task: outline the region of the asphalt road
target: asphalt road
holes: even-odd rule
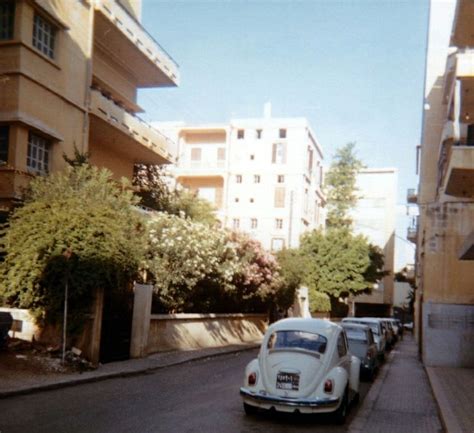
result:
[[[297,432],[344,432],[346,427],[333,425],[330,419],[319,416],[261,414],[250,417],[245,416],[239,394],[245,366],[256,355],[256,351],[252,351],[203,360],[160,370],[152,374],[106,381],[0,400],[0,433],[132,433],[237,432],[247,433],[260,432],[270,433]],[[361,383],[361,401],[367,393],[370,384]],[[348,423],[357,412],[358,407],[352,407]]]

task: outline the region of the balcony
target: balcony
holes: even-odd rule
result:
[[[407,190],[407,203],[416,204],[417,202],[417,190],[413,188]]]
[[[414,225],[407,228],[407,239],[411,242],[416,244],[417,242],[417,238],[418,230],[416,225]]]
[[[175,144],[169,139],[151,126],[134,115],[130,114],[112,100],[105,97],[99,91],[92,89],[90,110],[91,118],[90,124],[92,141],[97,142],[102,146],[109,147],[115,151],[129,157],[135,163],[164,164],[175,161]]]
[[[138,87],[156,87],[177,86],[179,82],[179,76],[178,65],[166,51],[153,39],[136,19],[116,0],[97,0],[95,6],[94,43],[110,54],[116,61],[136,78]]]
[[[474,47],[474,35],[472,31],[472,24],[474,21],[474,2],[471,0],[458,0],[457,5],[454,23],[453,24],[453,31],[451,37],[451,45],[461,47]]]
[[[451,145],[446,150],[446,158],[444,174],[442,181],[442,186],[446,194],[461,198],[470,198],[474,197],[474,146]]]
[[[474,49],[460,49],[448,57],[444,87],[444,100],[450,108],[450,115],[454,117],[454,107],[458,104],[458,114],[461,119],[469,117],[469,108],[473,106],[474,100],[472,94],[474,90]],[[459,81],[460,85],[457,91],[456,81]]]

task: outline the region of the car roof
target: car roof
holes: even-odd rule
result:
[[[359,323],[353,323],[349,321],[347,321],[341,323],[344,329],[345,327],[350,328],[364,330],[370,330],[370,327],[366,325]]]
[[[294,330],[310,332],[324,335],[325,336],[329,336],[335,333],[336,331],[341,330],[341,326],[335,323],[328,320],[321,319],[305,318],[287,318],[274,323],[270,327],[273,331],[286,330]]]
[[[351,318],[346,318],[342,319],[344,323],[345,322],[349,322],[354,321],[359,322],[376,323],[380,323],[380,319],[376,318],[358,317],[349,317]]]

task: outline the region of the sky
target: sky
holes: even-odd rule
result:
[[[178,88],[140,89],[138,101],[145,111],[142,116],[146,121],[184,121],[188,123],[214,123],[227,122],[232,118],[262,117],[264,102],[272,102],[272,117],[307,117],[323,149],[328,167],[336,150],[348,142],[355,142],[357,155],[367,167],[394,167],[398,169],[396,269],[413,262],[414,245],[406,241],[406,229],[409,219],[406,215],[406,189],[417,187],[416,164],[416,146],[420,143],[427,25],[428,21],[428,0],[250,0],[246,1],[152,0],[142,0],[142,24],[180,66],[181,84]]]

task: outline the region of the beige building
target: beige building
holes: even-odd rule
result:
[[[0,211],[8,211],[16,200],[20,198],[22,189],[33,176],[62,169],[65,165],[63,153],[72,158],[75,146],[80,152],[89,152],[92,164],[110,169],[116,177],[132,177],[134,164],[139,162],[159,164],[173,162],[173,146],[160,132],[146,124],[136,115],[142,111],[137,104],[137,88],[176,86],[179,81],[178,66],[140,24],[141,0],[1,0],[0,5]]]
[[[181,126],[175,132],[178,143],[178,162],[174,172],[178,182],[214,204],[217,210],[217,216],[225,227],[250,233],[252,237],[259,240],[266,249],[273,250],[298,246],[300,235],[306,231],[321,227],[324,222],[323,208],[325,200],[321,190],[323,151],[305,118],[272,118],[267,103],[264,117],[257,119],[234,119],[229,124],[219,125]]]
[[[416,274],[417,278],[416,329],[424,364],[431,366],[474,366],[474,252],[474,43],[474,2],[470,0],[446,1],[431,1],[424,97],[422,135],[420,159],[420,181],[417,200],[420,214],[415,235],[417,246]]]
[[[375,316],[392,315],[394,291],[394,269],[396,214],[396,205],[398,174],[397,170],[393,168],[375,168],[373,169],[362,169],[357,176],[356,188],[359,198],[357,204],[352,213],[354,224],[354,232],[366,236],[371,243],[381,248],[384,255],[384,270],[388,273],[379,284],[375,287],[370,295],[361,295],[353,298],[352,313],[358,316],[370,315]]]

